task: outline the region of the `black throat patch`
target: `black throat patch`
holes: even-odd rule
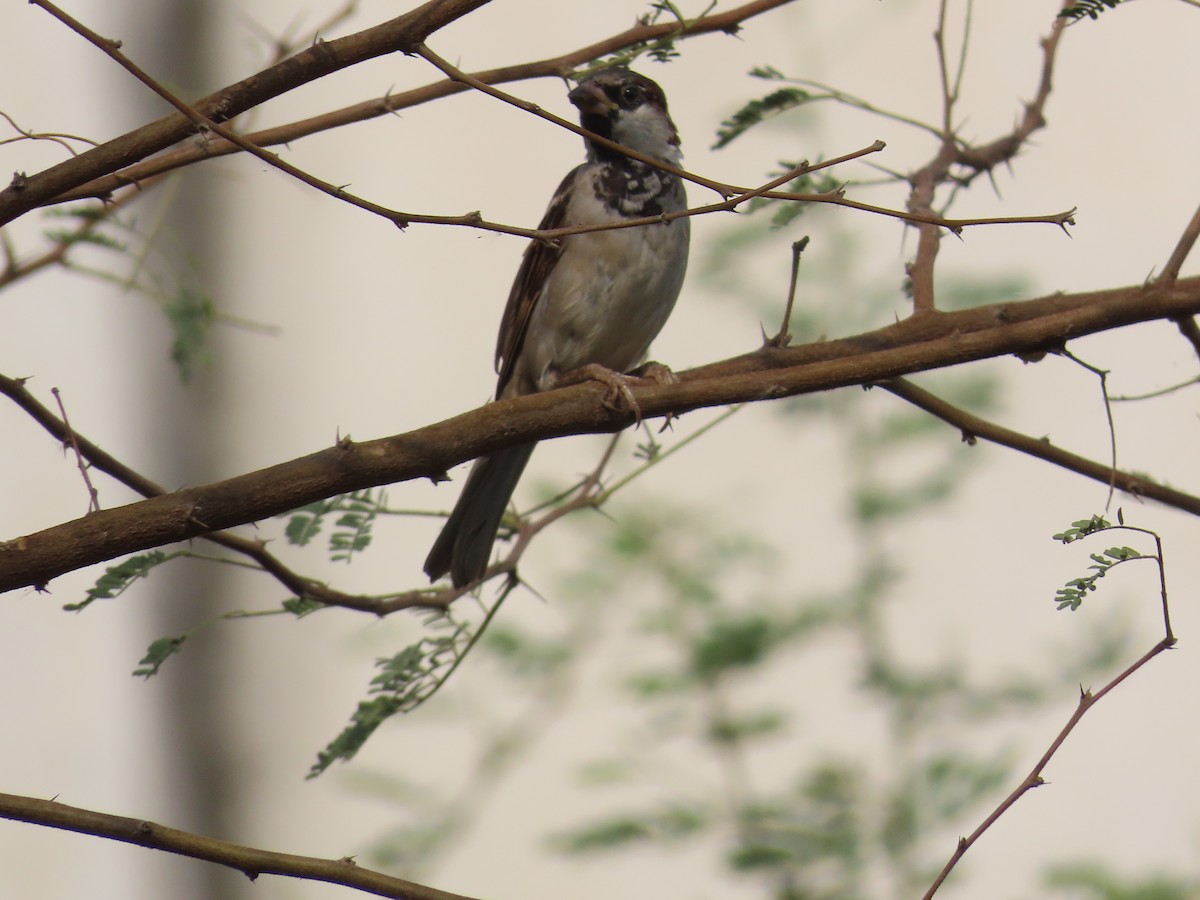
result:
[[[660,215],[665,211],[667,200],[672,199],[681,188],[678,178],[635,160],[623,158],[619,161],[609,161],[602,164],[595,180],[595,196],[607,208],[626,218],[634,218]]]

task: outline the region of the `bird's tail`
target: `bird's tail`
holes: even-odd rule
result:
[[[425,561],[424,572],[434,581],[449,572],[454,587],[461,587],[482,577],[487,567],[495,537],[505,510],[536,445],[532,443],[506,449],[478,460],[470,471],[462,493]]]

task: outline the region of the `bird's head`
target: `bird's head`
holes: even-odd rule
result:
[[[570,101],[579,109],[582,126],[589,131],[665,162],[676,164],[681,159],[679,136],[668,112],[666,98],[661,88],[653,81],[624,67],[616,66],[598,70],[585,77],[569,95]],[[616,152],[589,141],[589,155],[599,158],[619,157]]]

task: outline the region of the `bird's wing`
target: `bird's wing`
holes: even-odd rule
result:
[[[549,276],[562,254],[561,239],[555,246],[535,239],[528,245],[513,284],[501,322],[497,342],[495,364],[499,376],[496,394],[498,399],[512,376],[535,307],[540,300]],[[585,169],[585,165],[572,170],[563,181],[554,195],[539,226],[541,231],[565,226],[573,186]]]

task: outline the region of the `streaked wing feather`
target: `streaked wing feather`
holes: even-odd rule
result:
[[[542,289],[561,254],[561,246],[551,246],[535,239],[528,245],[513,284],[501,322],[497,342],[495,363],[499,376],[496,395],[499,399],[512,375],[515,362],[519,355],[534,308],[540,297]],[[557,189],[539,226],[540,231],[564,226],[572,185],[585,166],[580,166],[570,172]]]

